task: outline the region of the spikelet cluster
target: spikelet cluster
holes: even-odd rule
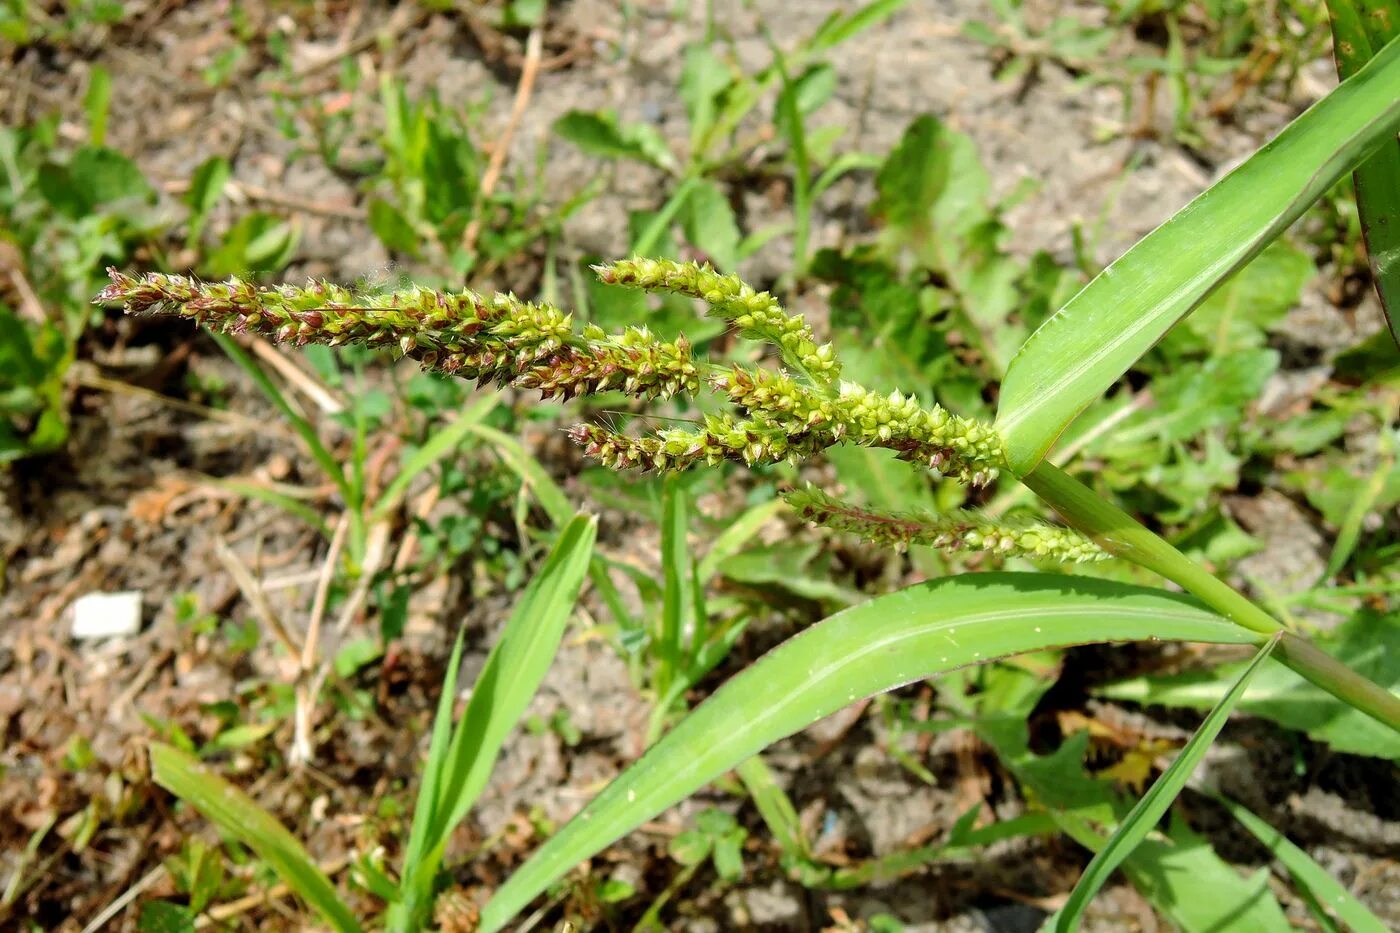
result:
[[[593,267],[603,282],[655,292],[667,292],[700,299],[708,305],[712,314],[730,322],[744,338],[769,343],[778,348],[785,363],[818,386],[831,386],[840,376],[840,367],[831,343],[818,345],[810,327],[802,317],[787,313],[770,293],[756,291],[736,276],[720,274],[707,264],[648,259],[630,259]]]
[[[860,507],[842,502],[810,486],[784,496],[802,518],[809,522],[856,535],[877,544],[901,550],[916,544],[948,550],[972,550],[1072,563],[1091,562],[1107,559],[1112,556],[1076,531],[1038,521],[994,520],[970,511],[953,509],[945,513],[911,512],[893,512]]]
[[[751,466],[783,462],[796,463],[813,456],[830,445],[823,437],[809,433],[790,434],[773,424],[740,419],[728,413],[706,416],[697,428],[668,428],[646,437],[634,437],[591,424],[581,424],[569,430],[570,437],[584,448],[586,454],[607,466],[619,469],[635,468],[659,472],[682,470],[698,464],[714,465],[725,462],[736,462]]]
[[[710,380],[733,403],[759,421],[771,421],[789,431],[815,435],[826,440],[825,447],[844,442],[896,450],[898,458],[917,463],[971,485],[983,485],[995,478],[1004,460],[1001,438],[988,425],[949,413],[940,407],[923,408],[916,399],[896,391],[888,394],[876,393],[850,382],[842,382],[834,395],[824,395],[802,384],[787,373],[737,367]]]
[[[236,277],[222,283],[204,283],[183,276],[151,273],[136,278],[110,269],[111,283],[94,298],[97,303],[121,303],[129,313],[175,315],[231,333],[255,333],[280,342],[346,344],[393,348],[434,370],[459,377],[537,389],[546,397],[591,393],[615,387],[639,397],[654,398],[697,391],[700,374],[684,336],[673,342],[659,341],[644,328],[630,328],[613,337],[594,327],[575,335],[572,316],[552,306],[524,301],[506,293],[487,297],[470,291],[444,292],[413,286],[387,293],[360,293],[324,282],[263,288]]]
[[[611,335],[592,325],[576,331],[572,316],[550,305],[531,303],[510,295],[483,296],[470,291],[444,292],[413,286],[386,293],[363,293],[322,282],[264,288],[237,277],[218,284],[154,272],[136,278],[110,269],[112,283],[95,298],[98,303],[121,303],[130,313],[175,315],[234,333],[247,332],[298,345],[312,342],[391,347],[432,369],[466,378],[529,389],[564,398],[616,390],[644,400],[696,394],[706,385],[724,396],[736,410],[639,438],[585,424],[572,433],[591,456],[612,467],[675,471],[697,464],[799,462],[839,443],[892,449],[902,458],[972,485],[990,482],[1005,462],[1000,438],[990,427],[898,393],[882,394],[839,379],[840,368],[831,345],[819,345],[804,319],[787,313],[772,296],[703,264],[635,259],[598,267],[604,282],[697,297],[746,336],[774,344],[788,368],[720,367],[696,361],[684,336],[667,342],[639,325]]]

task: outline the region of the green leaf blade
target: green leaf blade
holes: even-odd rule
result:
[[[1025,475],[1041,461],[1068,423],[1121,376],[1176,323],[1258,253],[1337,180],[1400,128],[1400,43],[1392,42],[1351,78],[1290,124],[1251,158],[1197,198],[1098,275],[1030,337],[1012,361],[1002,385],[997,425],[1006,441],[1010,466],[1017,475]]]
[[[1290,841],[1280,832],[1251,811],[1233,800],[1218,795],[1214,798],[1220,803],[1251,833],[1256,837],[1287,870],[1297,884],[1305,888],[1325,910],[1333,913],[1356,933],[1384,933],[1386,926],[1379,919],[1302,849]]]
[[[1058,916],[1055,926],[1056,933],[1067,933],[1077,929],[1084,910],[1107,879],[1147,836],[1183,789],[1195,768],[1220,732],[1257,671],[1276,646],[1281,636],[1276,634],[1259,651],[1171,764],[1133,808],[1107,843],[1096,855],[1081,877]]]
[[[1258,637],[1215,616],[1190,601],[1155,591],[1100,580],[1052,575],[988,573],[944,579],[902,590],[837,614],[799,634],[726,683],[614,782],[500,888],[482,915],[482,930],[497,930],[538,893],[573,866],[773,742],[794,733],[852,701],[942,672],[1032,650],[1089,642],[1158,639],[1257,644]]]
[[[338,895],[334,886],[292,834],[271,815],[243,792],[193,757],[169,745],[154,743],[149,747],[154,780],[181,799],[189,803],[224,832],[246,845],[271,866],[279,877],[307,903],[319,912],[332,927],[341,933],[357,933],[361,928],[350,910]]]
[[[431,904],[433,880],[452,832],[465,817],[485,786],[503,744],[534,696],[556,654],[592,558],[597,519],[578,514],[565,525],[545,561],[522,594],[473,687],[471,698],[446,745],[441,740],[443,722],[451,716],[451,702],[446,697],[439,706],[434,728],[424,790],[429,805],[416,807],[409,851],[412,860],[405,864],[401,889],[404,898],[390,910],[390,930],[417,929]],[[460,638],[449,671],[454,675],[460,652]],[[443,688],[449,693],[455,689],[454,681]]]
[[[1353,173],[1353,178],[1359,217],[1376,288],[1392,338],[1400,347],[1400,333],[1396,319],[1400,311],[1400,140],[1394,140],[1379,149]],[[1381,49],[1400,35],[1400,0],[1329,0],[1328,5],[1338,74],[1343,80],[1356,73]]]

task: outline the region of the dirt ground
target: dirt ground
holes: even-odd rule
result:
[[[0,920],[2,928],[28,917],[44,929],[79,931],[135,885],[148,897],[172,892],[157,866],[192,832],[214,839],[204,824],[147,781],[143,749],[155,720],[174,720],[196,735],[210,728],[208,705],[237,695],[247,682],[286,674],[268,650],[230,662],[214,638],[176,623],[175,596],[193,592],[205,612],[244,618],[251,611],[215,553],[224,540],[267,581],[276,610],[304,613],[324,554],[324,541],[281,511],[210,486],[201,476],[311,483],[318,474],[289,428],[211,344],[189,331],[110,317],[89,339],[79,366],[169,396],[186,371],[227,383],[227,415],[216,419],[170,407],[139,391],[77,390],[70,449],[0,472],[0,539],[6,558],[0,625],[0,877],[11,875],[31,834],[102,799],[102,826],[82,850],[50,835],[30,864],[36,880]],[[973,137],[1001,193],[1032,178],[1039,188],[1008,214],[1015,251],[1071,254],[1070,224],[1103,217],[1095,254],[1106,260],[1154,226],[1335,82],[1327,60],[1307,69],[1288,100],[1259,100],[1217,126],[1204,152],[1121,133],[1122,98],[1112,86],[1084,87],[1051,66],[1026,87],[994,80],[987,49],[960,37],[960,23],[989,15],[980,2],[918,2],[833,52],[840,90],[817,122],[841,125],[868,152],[887,152],[913,117],[932,111]],[[109,144],[129,154],[172,197],[210,154],[229,156],[239,196],[220,206],[212,223],[225,227],[252,204],[284,211],[301,225],[302,242],[288,277],[319,276],[346,282],[387,272],[390,257],[367,229],[360,191],[280,132],[258,61],[245,60],[229,86],[211,90],[196,75],[230,41],[227,1],[128,3],[136,15],[78,47],[19,52],[0,79],[0,109],[12,122],[57,108],[77,120],[88,69],[99,62],[114,75]],[[316,766],[299,774],[261,774],[258,756],[235,752],[223,770],[302,831],[312,853],[330,865],[382,830],[376,808],[411,782],[452,630],[465,616],[471,633],[465,678],[473,676],[511,597],[469,577],[427,581],[414,598],[404,645],[368,682],[379,708],[320,733]],[[974,862],[934,866],[894,885],[842,894],[811,892],[785,879],[771,853],[755,842],[756,881],[715,894],[695,889],[677,929],[822,929],[839,909],[855,919],[887,910],[913,930],[1033,930],[1084,865],[1084,854],[1065,840],[1002,843]],[[681,142],[685,113],[675,93],[682,47],[704,31],[703,4],[635,3],[632,17],[599,0],[559,3],[546,36],[547,65],[511,144],[510,165],[531,167],[546,144],[545,188],[577,191],[600,173],[599,161],[547,136],[551,122],[570,109],[610,107]],[[478,866],[481,884],[495,884],[533,844],[523,812],[562,822],[641,750],[647,711],[616,654],[602,641],[569,638],[531,711],[546,719],[562,708],[585,739],[572,749],[550,730],[509,742],[488,793],[460,837],[462,849],[500,834],[520,840]],[[337,56],[356,55],[366,76],[354,101],[374,98],[378,75],[391,71],[450,100],[486,98],[484,125],[505,125],[519,71],[520,43],[472,15],[432,14],[412,5],[332,3],[246,5],[252,16],[289,34],[305,97],[325,102],[339,95]],[[1398,929],[1400,922],[1400,792],[1340,754],[1300,780],[1293,762],[1330,756],[1322,746],[1285,747],[1276,732],[1241,724],[1211,756],[1207,775],[1286,832]],[[776,747],[771,760],[801,810],[816,817],[833,849],[879,855],[936,835],[966,808],[974,771],[990,759],[957,733],[937,737],[925,759],[939,783],[921,784],[883,752],[879,723],[854,709]],[[660,174],[631,166],[607,170],[607,191],[567,223],[560,263],[579,253],[618,254],[626,248],[626,209],[656,205],[664,196]],[[1283,582],[1325,561],[1325,543],[1310,517],[1281,497],[1239,504],[1242,522],[1268,545],[1247,570]],[[808,35],[838,2],[715,4],[754,66],[768,59],[759,18],[781,39]],[[696,809],[734,801],[709,791],[619,844],[600,860],[611,874],[660,888],[668,871],[664,843]],[[96,642],[71,640],[64,611],[85,592],[140,591],[145,625],[137,636]],[[1312,293],[1287,326],[1321,351],[1357,342],[1376,315],[1326,316]],[[837,244],[873,194],[868,180],[842,182],[823,204],[813,246]],[[1151,910],[1131,888],[1117,886],[1095,904],[1093,929],[1157,929]],[[648,561],[648,539],[605,512],[603,548]],[[285,907],[257,905],[228,920],[237,929],[293,927]],[[782,271],[787,244],[775,241],[742,270],[751,281],[771,281]],[[529,294],[541,278],[541,256],[483,282]],[[1263,865],[1262,850],[1222,825],[1216,845],[1241,864]],[[529,438],[566,490],[582,495],[542,430]],[[62,763],[75,734],[89,739],[97,765],[73,773]],[[744,197],[755,225],[774,207],[764,191]],[[1165,717],[1153,727],[1184,736],[1192,719]],[[1021,803],[1006,794],[995,800],[999,816],[1015,815]],[[135,910],[119,911],[108,928],[134,929]],[[349,102],[346,109],[368,120],[373,108]],[[1307,916],[1279,887],[1294,919]]]

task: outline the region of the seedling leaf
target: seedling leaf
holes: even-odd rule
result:
[[[334,886],[301,845],[282,824],[243,792],[193,757],[169,745],[152,743],[150,753],[153,777],[156,782],[190,804],[219,827],[220,831],[236,839],[257,853],[293,891],[320,913],[335,930],[347,933],[361,929],[354,915],[338,895]]]
[[[488,780],[501,746],[535,694],[556,653],[590,563],[597,524],[591,516],[577,515],[562,529],[546,561],[523,592],[474,685],[466,711],[452,730],[450,742],[444,742],[445,722],[450,722],[460,639],[448,672],[454,679],[447,681],[434,725],[424,786],[415,815],[401,887],[403,900],[390,909],[389,930],[417,929],[431,904],[433,882],[453,830],[463,820]]]

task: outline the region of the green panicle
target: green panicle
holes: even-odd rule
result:
[[[799,316],[788,314],[770,293],[756,291],[736,276],[720,274],[709,265],[662,259],[630,259],[594,267],[601,281],[648,291],[662,291],[700,299],[709,305],[714,315],[732,323],[746,339],[768,342],[778,348],[786,364],[803,375],[814,387],[827,388],[835,384],[840,374],[840,365],[830,344],[818,345],[811,327]]]
[[[915,543],[947,550],[975,550],[1071,563],[1101,561],[1111,556],[1078,532],[1038,521],[994,520],[972,511],[954,510],[945,513],[884,511],[859,507],[837,500],[812,486],[786,494],[785,498],[804,520],[840,531],[854,534],[874,543],[902,550]]]
[[[110,269],[112,283],[94,299],[100,303],[121,303],[129,313],[174,315],[233,333],[254,333],[279,342],[388,347],[442,373],[538,391],[547,399],[616,391],[644,400],[696,395],[704,384],[726,397],[736,411],[710,415],[696,427],[673,427],[639,439],[586,424],[572,433],[591,455],[610,467],[676,471],[701,463],[739,462],[749,465],[799,462],[842,442],[889,449],[904,459],[974,486],[992,481],[1006,462],[1000,437],[991,427],[896,392],[884,395],[837,379],[840,369],[830,345],[818,347],[803,319],[786,313],[772,296],[703,265],[638,258],[599,268],[604,281],[698,297],[747,335],[775,342],[792,371],[739,366],[723,368],[695,360],[691,344],[681,335],[671,342],[635,325],[612,335],[593,325],[576,332],[572,316],[548,304],[528,302],[511,294],[481,295],[470,291],[444,292],[412,286],[385,293],[357,291],[323,282],[262,287],[237,277],[211,284],[183,276],[151,273],[136,278]]]

